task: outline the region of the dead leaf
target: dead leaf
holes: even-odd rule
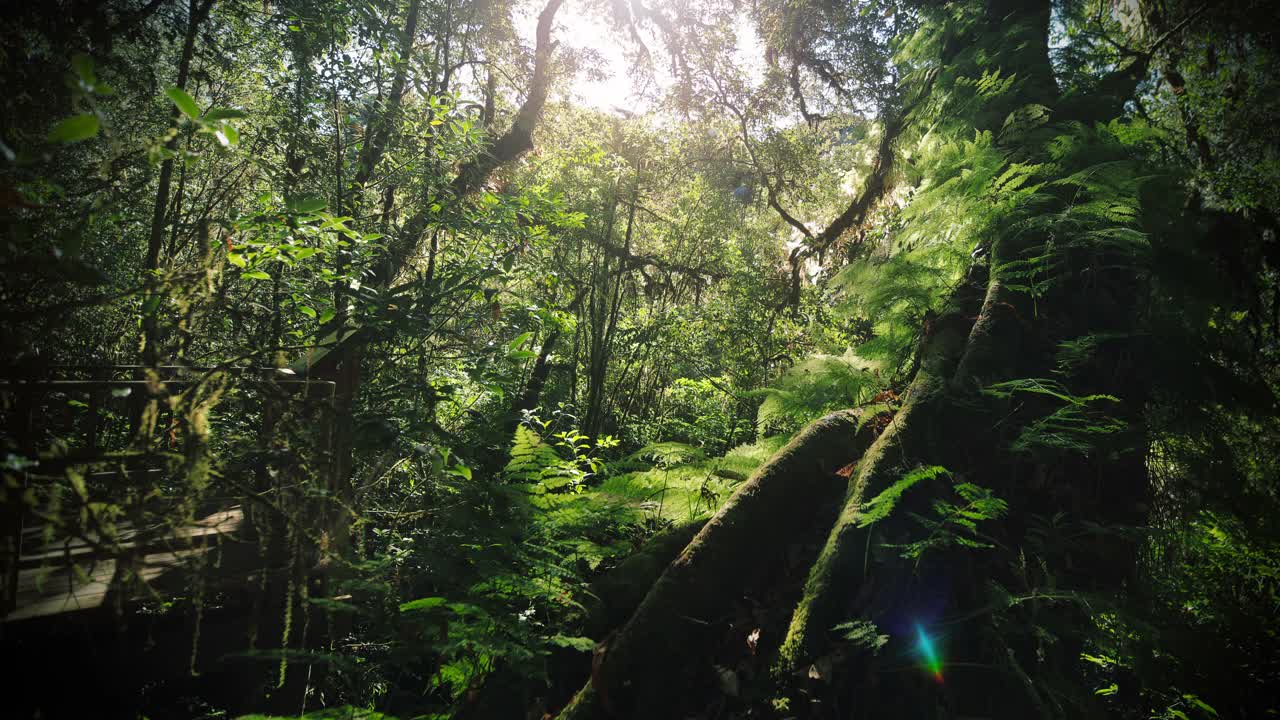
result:
[[[809,668],[808,675],[810,679],[829,681],[832,669],[832,659],[828,656],[822,656],[816,660]]]
[[[877,403],[885,403],[883,402],[895,403],[899,401],[899,395],[891,390],[884,390],[879,393],[873,398],[872,402]]]

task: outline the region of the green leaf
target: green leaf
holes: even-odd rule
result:
[[[254,279],[270,279],[270,275],[265,272],[256,270],[254,271],[249,271],[242,273],[242,277]]]
[[[215,130],[214,134],[219,143],[224,147],[231,147],[237,145],[240,137],[239,133],[235,128],[228,124],[223,124],[219,129]]]
[[[408,612],[419,612],[445,606],[448,602],[446,598],[437,596],[418,599],[404,603],[399,606],[399,611],[403,613]]]
[[[327,323],[334,318],[336,313],[333,308],[328,308],[323,311],[320,315],[318,322],[322,324]]]
[[[864,528],[889,516],[891,512],[903,494],[914,485],[923,480],[931,480],[943,475],[951,475],[946,468],[939,466],[928,466],[915,469],[887,488],[863,505],[858,515],[857,524],[858,528]]]
[[[71,57],[71,63],[72,67],[79,78],[85,86],[91,88],[98,83],[94,69],[94,64],[92,58],[87,55],[81,53],[77,53]]]
[[[181,89],[175,86],[171,86],[165,90],[165,93],[182,113],[193,119],[199,118],[200,110],[193,98]]]
[[[53,142],[67,143],[81,141],[94,137],[98,133],[100,124],[98,117],[92,113],[85,113],[62,120],[48,133],[48,141]]]
[[[289,201],[288,206],[293,212],[303,214],[314,213],[324,209],[328,206],[327,200],[314,196],[308,196]]]
[[[522,346],[533,336],[533,332],[526,332],[519,335],[508,344],[508,349],[514,351]]]
[[[313,605],[329,612],[354,614],[360,612],[360,608],[357,607],[348,602],[338,601],[328,598],[322,598],[308,597],[307,601]]]
[[[862,647],[876,653],[889,641],[890,636],[886,634],[881,634],[874,623],[864,620],[853,620],[834,626],[832,630],[841,633],[845,640],[851,641],[855,645]]]
[[[1092,655],[1087,653],[1081,653],[1080,658],[1105,669],[1117,663],[1113,658]]]
[[[571,637],[560,634],[548,638],[548,642],[554,645],[583,652],[592,652],[596,646],[596,642],[590,638],[586,637]]]
[[[1108,686],[1103,688],[1100,688],[1095,691],[1095,695],[1104,696],[1110,696],[1115,694],[1118,692],[1119,688],[1118,684],[1113,683]]]
[[[299,311],[311,318],[317,318],[317,312],[314,308],[307,306],[303,305],[298,307]]]
[[[1218,714],[1215,708],[1214,708],[1203,701],[1197,696],[1193,694],[1187,694],[1182,697],[1187,701],[1206,713],[1217,718]]]
[[[216,121],[234,119],[243,119],[248,117],[247,113],[241,110],[229,108],[215,107],[210,109],[205,115],[205,119],[211,121]]]
[[[227,258],[229,262],[237,267],[243,268],[246,267],[247,262],[243,256],[238,253],[232,252],[227,254]]]

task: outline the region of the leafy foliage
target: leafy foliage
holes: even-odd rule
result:
[[[779,432],[790,433],[827,412],[860,405],[871,400],[878,383],[872,365],[851,354],[841,356],[817,355],[805,359],[787,371],[768,389],[757,392],[764,397],[757,410],[757,433],[762,436]]]
[[[999,519],[1008,513],[1009,504],[996,496],[988,489],[964,481],[954,484],[955,501],[937,500],[932,507],[934,517],[915,515],[915,519],[929,532],[924,539],[910,543],[902,550],[905,558],[918,558],[928,551],[952,546],[970,549],[991,548],[991,543],[984,541],[977,523]]]
[[[26,3],[6,18],[0,110],[0,309],[4,333],[0,447],[4,512],[29,532],[4,531],[4,571],[20,564],[22,590],[106,584],[110,610],[156,641],[119,664],[133,684],[83,696],[129,698],[120,715],[223,715],[230,706],[327,707],[304,717],[553,716],[610,651],[596,590],[652,537],[706,520],[807,423],[833,410],[864,407],[874,449],[813,470],[838,487],[877,462],[876,493],[852,515],[866,572],[897,574],[835,589],[848,621],[821,631],[845,641],[811,680],[763,671],[776,625],[817,610],[789,604],[828,528],[745,528],[777,545],[786,570],[766,588],[741,571],[743,608],[689,620],[726,631],[711,668],[679,673],[691,715],[781,716],[889,694],[922,714],[953,702],[907,677],[902,613],[938,614],[1012,716],[1157,718],[1249,717],[1272,710],[1265,692],[1276,685],[1280,340],[1274,3],[930,2],[612,3],[630,72],[646,90],[625,109],[599,109],[574,78],[606,72],[567,5],[545,3],[545,27],[512,2],[400,0],[163,3]],[[14,693],[17,714],[69,715],[61,693]],[[93,658],[101,632],[49,643],[58,658]]]
[[[949,471],[940,466],[930,466],[915,469],[905,475],[865,503],[860,512],[858,523],[860,527],[866,527],[887,518],[893,510],[905,492],[921,481],[927,481],[950,475]]]
[[[1119,399],[1111,395],[1095,394],[1080,396],[1071,395],[1058,381],[1043,379],[1021,379],[993,384],[984,389],[984,393],[994,397],[1007,400],[1020,393],[1038,395],[1058,401],[1061,405],[1046,415],[1036,419],[1025,426],[1010,447],[1016,452],[1042,454],[1046,451],[1087,453],[1097,448],[1106,437],[1126,430],[1124,423],[1107,415],[1103,409],[1107,403],[1118,403]]]

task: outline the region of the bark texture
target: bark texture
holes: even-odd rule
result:
[[[559,716],[566,719],[617,717],[673,717],[685,688],[671,664],[677,658],[684,667],[706,647],[712,622],[729,612],[748,589],[772,578],[787,561],[786,546],[794,539],[810,531],[823,506],[838,500],[848,483],[836,472],[859,458],[875,437],[871,425],[863,423],[863,413],[843,410],[812,423],[758,470],[743,484],[663,573],[634,614],[611,640],[597,648],[592,681]],[[673,672],[654,672],[665,667]]]
[[[843,614],[851,611],[849,588],[860,588],[867,570],[866,557],[873,529],[858,526],[864,504],[908,472],[924,451],[954,431],[956,416],[948,396],[951,376],[965,347],[970,315],[988,272],[982,266],[974,266],[966,282],[957,289],[948,310],[931,322],[921,349],[921,364],[895,417],[860,459],[850,493],[823,549],[813,567],[779,654],[777,666],[782,673],[804,668],[826,648],[831,627],[849,618]]]

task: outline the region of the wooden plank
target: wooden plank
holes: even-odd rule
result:
[[[164,546],[189,545],[210,537],[234,534],[243,520],[243,512],[238,506],[203,517],[191,525],[181,528],[169,534],[149,536],[160,527],[148,528],[140,531],[127,522],[118,523],[118,540],[115,546],[122,550],[148,550]],[[20,567],[27,568],[61,563],[65,564],[68,558],[74,562],[90,557],[96,552],[97,546],[83,538],[62,538],[49,543],[29,548],[24,542],[24,551],[19,561]],[[28,528],[27,532],[39,533],[40,528]],[[90,540],[97,538],[90,534]]]
[[[68,564],[66,552],[40,552],[38,558],[47,562],[22,569],[18,574],[16,608],[3,618],[7,622],[100,608],[111,591],[111,584],[118,562],[112,558],[95,560],[92,547],[82,542],[78,552],[71,555],[72,562]],[[139,577],[145,582],[153,581],[166,573],[179,569],[211,551],[223,537],[233,537],[243,524],[243,508],[236,506],[215,512],[171,533],[141,544],[126,544],[126,548],[143,553],[136,566]]]

